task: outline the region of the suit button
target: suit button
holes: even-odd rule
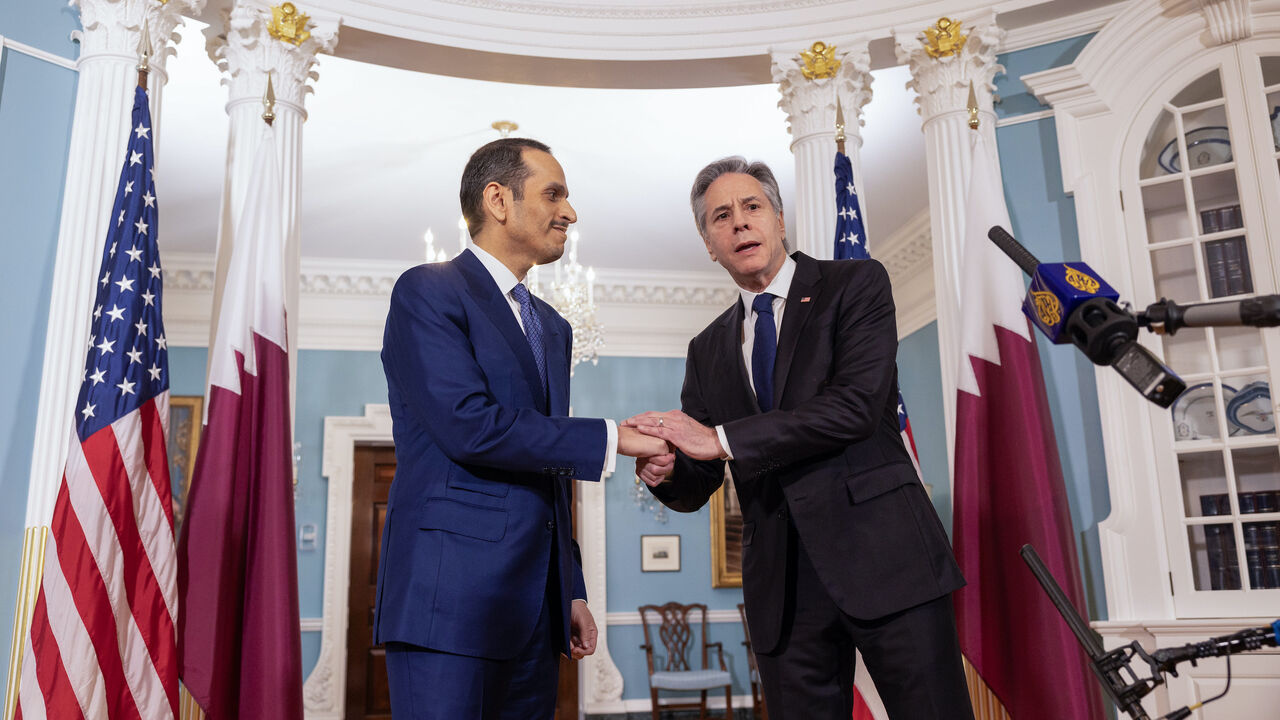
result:
[[[553,521],[548,521],[546,524],[546,528],[550,531],[554,531],[555,527],[555,522]]]

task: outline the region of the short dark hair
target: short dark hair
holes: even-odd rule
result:
[[[476,150],[466,164],[462,177],[459,196],[462,212],[470,234],[475,236],[484,225],[483,190],[489,183],[494,182],[511,189],[515,200],[523,200],[523,184],[532,172],[524,163],[522,155],[525,147],[550,154],[551,150],[546,144],[527,138],[502,138],[489,143]]]
[[[775,177],[770,169],[765,163],[757,161],[749,162],[741,156],[730,156],[714,161],[703,168],[696,176],[690,195],[691,206],[699,233],[705,240],[707,236],[705,195],[712,183],[724,174],[746,174],[756,179],[760,184],[776,215],[783,211],[779,187]],[[784,234],[783,242],[785,250],[790,251],[790,243]]]

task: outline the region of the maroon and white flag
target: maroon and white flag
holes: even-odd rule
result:
[[[1101,720],[1102,712],[1097,686],[1077,641],[1018,554],[1022,544],[1032,544],[1079,611],[1084,605],[1073,530],[1040,364],[1029,321],[1021,313],[1024,285],[1020,269],[986,238],[991,225],[1010,226],[996,164],[980,134],[975,132],[961,268],[961,336],[957,381],[953,539],[957,558],[968,584],[954,595],[961,646],[967,659],[1013,720],[1027,720],[1049,716],[1085,720]]]
[[[268,126],[258,147],[241,221],[235,232],[210,355],[204,426],[179,545],[180,639],[181,677],[190,694],[211,718],[272,718],[299,720],[303,717],[299,619],[293,501],[289,370],[284,299],[284,231],[282,197],[273,132]]]

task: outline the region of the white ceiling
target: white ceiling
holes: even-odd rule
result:
[[[431,227],[440,246],[455,251],[459,211],[457,188],[463,166],[473,149],[499,135],[489,125],[504,118],[520,123],[519,133],[547,142],[566,170],[582,240],[579,257],[585,264],[618,269],[713,269],[693,226],[687,199],[692,178],[703,164],[727,154],[740,154],[769,163],[778,177],[788,210],[794,190],[794,164],[785,115],[777,106],[779,95],[775,85],[666,90],[589,89],[508,84],[440,76],[321,56],[304,132],[302,234],[303,255],[314,257],[409,260],[422,257],[424,231]],[[159,155],[165,243],[169,250],[212,253],[215,246],[228,123],[218,71],[205,54],[200,22],[188,20],[168,69],[170,80],[164,91]],[[866,109],[863,200],[873,238],[896,227],[927,206],[923,138],[903,67],[876,71],[873,100]]]

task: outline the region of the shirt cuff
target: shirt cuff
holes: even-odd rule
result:
[[[725,460],[734,460],[733,455],[728,442],[722,425],[717,425],[715,428],[720,444],[725,453]]]
[[[617,426],[614,420],[610,419],[604,419],[607,431],[607,443],[606,452],[601,479],[603,482],[615,469],[616,465],[618,441],[618,433]]]

